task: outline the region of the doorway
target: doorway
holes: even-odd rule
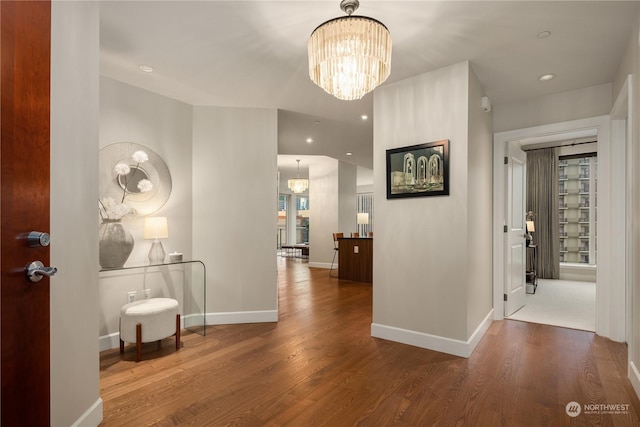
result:
[[[596,303],[597,221],[597,142],[594,128],[594,135],[576,139],[564,139],[565,135],[558,135],[561,140],[545,143],[527,144],[523,142],[521,147],[529,157],[527,190],[525,194],[527,209],[527,223],[532,225],[527,231],[528,250],[527,269],[528,288],[524,306],[508,317],[512,319],[595,332]]]
[[[504,156],[506,144],[514,142],[533,144],[547,143],[563,139],[584,137],[585,133],[598,135],[599,183],[598,203],[601,207],[598,213],[599,233],[598,247],[600,254],[596,279],[596,318],[595,333],[619,341],[625,340],[625,296],[624,281],[615,282],[617,272],[622,271],[623,276],[627,268],[626,257],[612,256],[613,253],[625,252],[625,242],[612,238],[616,225],[621,223],[625,225],[625,192],[611,194],[614,188],[626,188],[624,173],[620,176],[615,169],[619,167],[620,158],[625,164],[625,140],[610,141],[610,116],[600,116],[592,118],[503,132],[494,134],[494,265],[494,319],[504,319],[503,298],[506,273],[509,269],[504,257],[505,246],[504,231],[506,221],[504,216],[505,208],[505,183],[502,157]],[[611,284],[606,287],[602,284]]]

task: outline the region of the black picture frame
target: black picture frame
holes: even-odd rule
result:
[[[415,197],[436,196],[449,195],[449,139],[386,150],[386,165],[387,199]]]

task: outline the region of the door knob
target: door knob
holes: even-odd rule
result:
[[[52,267],[44,267],[44,264],[40,261],[32,261],[25,269],[25,271],[28,279],[32,282],[39,282],[42,278],[44,276],[50,277],[56,274],[58,268]]]

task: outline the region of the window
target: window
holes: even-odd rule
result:
[[[596,230],[597,212],[596,208],[597,194],[597,157],[595,153],[591,153],[578,156],[565,156],[559,158],[559,217],[560,253],[560,262],[567,263],[575,263],[595,265],[597,257],[597,241]]]
[[[278,208],[278,220],[277,249],[281,249],[282,245],[287,245],[287,208],[289,195],[279,195]]]
[[[309,242],[309,197],[305,196],[296,196],[296,244],[305,244]]]
[[[368,232],[373,231],[373,193],[360,193],[356,195],[356,207],[357,213],[368,213],[368,224],[359,224],[357,225],[360,236],[366,236]]]

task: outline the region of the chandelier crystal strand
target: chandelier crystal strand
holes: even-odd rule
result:
[[[342,100],[352,100],[359,99],[385,81],[390,73],[392,43],[390,34],[387,28],[377,20],[368,17],[350,16],[335,18],[320,25],[311,35],[308,46],[309,66],[309,74],[312,81],[327,92]]]

